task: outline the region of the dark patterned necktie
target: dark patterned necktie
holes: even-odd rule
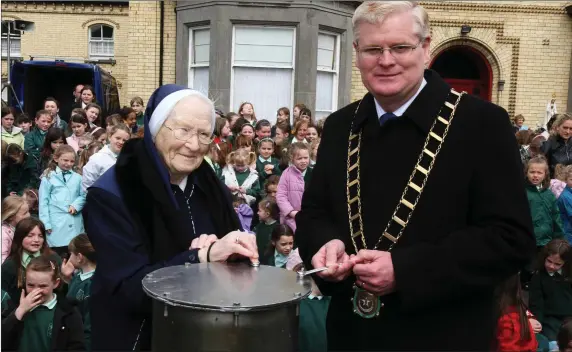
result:
[[[71,173],[72,172],[68,170],[66,171],[62,171],[62,175],[64,183],[67,183],[66,176],[66,175],[70,175]]]

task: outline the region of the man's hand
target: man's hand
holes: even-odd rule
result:
[[[316,274],[317,275],[325,280],[330,281],[337,282],[345,280],[350,275],[353,264],[350,260],[350,256],[345,251],[345,244],[340,240],[336,239],[328,242],[323,246],[320,249],[312,258],[312,266],[315,268],[320,268],[328,265],[329,269]]]
[[[382,296],[391,293],[395,290],[395,279],[391,253],[383,251],[373,250],[360,250],[358,254],[350,259],[353,264],[353,272],[357,277],[356,285],[376,295]]]

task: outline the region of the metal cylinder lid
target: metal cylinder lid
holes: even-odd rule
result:
[[[296,272],[276,267],[261,265],[257,267],[253,267],[245,263],[199,263],[168,267],[156,270],[145,277],[142,282],[144,291],[152,298],[173,306],[186,306],[190,308],[231,312],[269,309],[273,307],[296,303],[309,295],[311,288],[311,281],[307,278],[299,279]]]

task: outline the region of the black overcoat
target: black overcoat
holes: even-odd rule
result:
[[[524,189],[522,166],[507,112],[502,108],[467,94],[462,100],[418,205],[403,236],[392,251],[396,288],[395,293],[381,298],[385,305],[377,319],[363,319],[352,313],[353,276],[341,283],[317,282],[324,295],[332,295],[327,321],[329,350],[490,350],[493,345],[497,317],[493,297],[494,287],[526,264],[535,249],[530,213]],[[369,249],[376,243],[394,211],[419,155],[430,128],[451,88],[433,71],[427,70],[425,76],[427,84],[402,117],[389,121],[380,128],[372,94],[366,94],[356,117],[356,127],[364,127],[361,149],[361,189],[364,229]],[[306,267],[310,267],[312,257],[322,245],[335,238],[345,242],[347,254],[355,253],[350,237],[346,192],[347,142],[351,123],[358,103],[355,102],[332,114],[326,122],[311,183],[304,194],[301,211],[297,216],[296,240]]]

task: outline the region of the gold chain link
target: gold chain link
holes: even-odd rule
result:
[[[408,224],[421,196],[437,157],[445,140],[454,117],[457,107],[460,102],[462,97],[467,92],[457,93],[452,88],[451,93],[457,94],[457,99],[454,105],[448,122],[427,170],[419,191],[411,210],[408,215],[397,236],[395,236],[395,241],[389,246],[388,251],[391,251],[403,233]],[[436,118],[433,123],[428,134],[423,147],[413,171],[398,203],[384,231],[373,248],[375,251],[381,243],[384,237],[383,233],[388,233],[390,227],[399,210],[409,188],[409,184],[411,184],[423,158],[424,151],[428,146],[438,119]],[[350,158],[353,124],[361,103],[361,100],[354,114],[354,119],[350,131],[350,137],[348,143],[347,174],[347,188],[348,210],[348,215],[350,226],[350,234],[356,253],[359,251],[355,241],[350,202],[351,197],[350,192]],[[358,134],[357,155],[357,188],[358,216],[363,248],[367,248],[363,227],[361,203],[360,160],[360,152],[362,132],[361,129]],[[437,116],[440,116],[443,109],[442,107]]]

